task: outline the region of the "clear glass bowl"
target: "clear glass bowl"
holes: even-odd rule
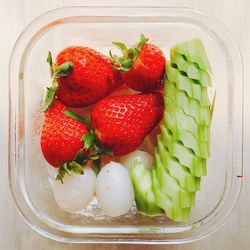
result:
[[[71,7],[51,11],[37,18],[26,28],[19,38],[14,48],[10,62],[10,110],[9,181],[12,194],[17,207],[25,221],[35,230],[43,235],[58,241],[83,243],[90,242],[149,243],[180,243],[189,242],[206,236],[217,229],[222,224],[232,211],[237,202],[240,192],[242,180],[242,93],[243,89],[242,76],[242,63],[239,50],[229,33],[219,22],[208,16],[195,10],[178,8],[80,7]],[[161,47],[168,58],[169,48],[175,43],[194,38],[202,38],[212,66],[213,76],[213,84],[217,92],[217,96],[212,127],[212,155],[208,162],[208,175],[202,179],[201,192],[198,192],[196,205],[193,209],[190,221],[186,223],[173,223],[165,217],[152,218],[139,215],[134,208],[129,214],[116,218],[111,218],[103,215],[94,200],[82,213],[72,214],[64,212],[58,208],[54,200],[51,188],[51,178],[47,165],[41,153],[39,141],[39,137],[43,116],[38,111],[43,91],[50,82],[50,77],[46,57],[49,49],[55,55],[63,48],[70,45],[84,45],[89,46],[107,54],[112,41],[120,40],[130,44],[138,39],[141,33],[147,35],[151,41]]]

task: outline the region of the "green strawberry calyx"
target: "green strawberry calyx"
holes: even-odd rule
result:
[[[73,64],[70,62],[65,62],[59,66],[56,66],[56,65],[53,61],[51,52],[48,53],[47,62],[49,63],[50,67],[50,72],[52,80],[52,83],[51,87],[48,87],[45,99],[41,106],[41,111],[43,112],[47,110],[52,104],[56,94],[56,92],[58,88],[58,82],[57,80],[58,78],[67,76],[71,74],[73,70]]]
[[[63,184],[63,179],[65,174],[72,175],[72,173],[80,174],[84,174],[84,169],[89,160],[92,160],[92,167],[94,171],[98,174],[100,170],[101,158],[102,155],[112,155],[112,152],[106,150],[100,146],[96,139],[95,134],[90,122],[90,116],[83,117],[77,114],[71,110],[64,110],[63,113],[68,116],[86,125],[89,132],[84,134],[80,140],[84,142],[84,146],[79,150],[74,158],[70,161],[65,162],[59,167],[57,177],[56,175],[56,180],[60,180]],[[83,152],[89,152],[87,155]]]
[[[145,44],[149,39],[147,38],[142,34],[141,34],[139,43],[129,48],[123,43],[119,42],[113,42],[111,43],[117,47],[117,48],[121,50],[122,54],[122,56],[113,55],[110,49],[110,52],[109,50],[110,57],[111,57],[113,61],[112,66],[114,69],[118,70],[122,73],[128,72],[131,68],[134,62],[138,57],[141,51],[141,50]]]

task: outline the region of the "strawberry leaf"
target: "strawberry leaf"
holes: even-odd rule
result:
[[[90,115],[89,114],[85,116],[87,117],[83,118],[85,119],[85,124],[88,128],[89,131],[92,131],[93,130],[91,126]]]
[[[96,160],[100,158],[101,157],[100,154],[96,153],[92,154],[87,157],[92,160]]]
[[[127,46],[123,43],[119,42],[112,42],[112,44],[116,46],[119,50],[120,49],[123,55],[123,57],[125,60],[128,56],[128,50]]]
[[[83,135],[81,139],[83,142],[84,140],[84,149],[88,150],[89,149],[93,146],[95,138],[93,134],[94,133],[87,133]]]
[[[71,167],[67,162],[63,164],[63,166],[65,173],[68,173],[66,174],[71,175]]]
[[[52,104],[55,97],[56,92],[58,87],[57,86],[53,87],[47,88],[47,91],[45,99],[41,106],[40,111],[43,112],[47,110]]]
[[[133,60],[132,59],[128,59],[124,61],[121,65],[122,67],[126,69],[130,69],[133,63]]]
[[[81,174],[80,175],[84,174],[84,170],[82,166],[78,163],[75,161],[70,162],[68,163],[70,170],[77,174]]]
[[[73,69],[73,64],[70,62],[66,62],[60,65],[61,66],[56,67],[56,69],[54,73],[55,75],[54,77],[56,78],[63,77],[67,76],[72,73]]]
[[[60,180],[62,183],[63,185],[63,179],[66,173],[67,172],[63,171],[65,170],[60,167],[58,171],[58,173],[55,179],[56,180]]]
[[[117,47],[117,48],[121,50],[122,54],[122,56],[120,57],[116,55],[113,55],[111,51],[109,53],[113,61],[112,66],[115,69],[121,72],[122,73],[128,72],[131,68],[133,64],[134,61],[137,60],[141,50],[145,44],[149,39],[147,38],[142,34],[141,34],[139,43],[129,48],[123,43],[119,42],[113,42],[111,43]]]
[[[88,120],[72,111],[73,110],[64,110],[63,113],[68,116],[76,120],[78,120],[78,121],[87,125],[86,123],[88,123]]]
[[[95,143],[94,146],[96,151],[101,155],[105,155],[112,156],[113,154],[113,153],[107,150],[102,147],[101,147]]]
[[[47,62],[48,62],[50,66],[50,71],[52,77],[54,73],[54,66],[51,52],[49,51],[47,58]]]
[[[98,159],[94,160],[93,161],[93,166],[92,166],[94,171],[96,172],[94,173],[98,174],[100,171],[101,162],[101,158]]]
[[[145,43],[149,41],[150,40],[143,35],[145,34],[141,34],[140,39],[140,43],[139,41],[138,47],[141,49],[145,44]]]

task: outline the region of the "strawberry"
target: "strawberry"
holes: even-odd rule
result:
[[[48,91],[47,97],[43,109],[45,110],[52,104],[55,94],[63,104],[69,107],[86,107],[93,104],[97,101],[103,98],[109,94],[114,90],[121,85],[121,73],[113,69],[111,59],[92,49],[87,47],[77,46],[71,46],[60,52],[57,56],[55,65],[53,62],[51,54],[50,52],[47,60],[49,63],[51,68],[52,82],[52,86]]]
[[[163,115],[163,99],[161,93],[151,93],[147,94],[139,94],[108,97],[96,103],[92,110],[91,117],[91,125],[94,131],[95,137],[99,145],[112,152],[114,156],[127,154],[133,151],[141,144],[143,140],[160,121]]]
[[[41,139],[41,148],[44,156],[48,163],[55,167],[55,168],[59,168],[59,173],[57,178],[62,180],[65,173],[71,170],[77,173],[83,173],[82,165],[87,162],[88,148],[89,140],[83,141],[84,138],[88,139],[89,132],[87,126],[82,122],[85,122],[84,118],[81,117],[75,114],[65,106],[59,101],[55,99],[52,105],[46,110],[45,115],[45,120],[42,128]]]
[[[141,92],[149,92],[156,88],[158,84],[162,82],[165,70],[165,66],[166,60],[162,51],[156,46],[146,42],[149,40],[142,35],[139,43],[131,48],[127,48],[125,44],[118,42],[113,42],[113,44],[121,50],[124,56],[120,57],[113,55],[110,51],[110,55],[114,62],[113,67],[122,73],[122,78],[123,82],[127,84],[131,88]]]

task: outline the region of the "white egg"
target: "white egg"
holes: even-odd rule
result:
[[[132,206],[134,201],[134,192],[128,169],[119,163],[115,162],[110,162],[102,168],[97,177],[96,184],[96,195],[98,202],[105,214],[112,216],[119,216],[124,214],[128,212]]]
[[[153,159],[152,155],[144,151],[138,150],[136,150],[128,154],[121,157],[120,159],[120,163],[129,169],[133,164],[135,160],[141,161],[148,169],[152,167]]]
[[[84,169],[84,174],[82,175],[77,174],[67,175],[67,173],[63,179],[63,184],[61,181],[55,180],[53,184],[53,191],[55,199],[58,205],[64,210],[70,212],[76,212],[81,210],[87,206],[94,196],[96,180],[96,174],[92,169],[88,167]]]

